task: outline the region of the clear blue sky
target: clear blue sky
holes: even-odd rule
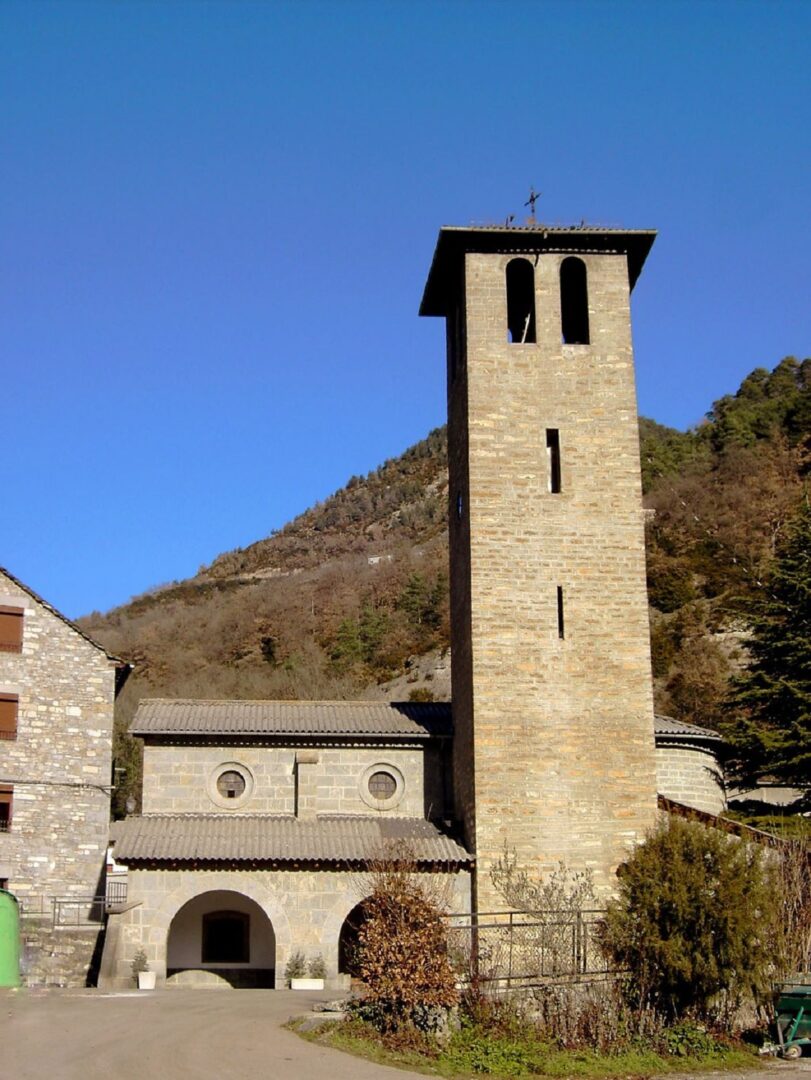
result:
[[[0,2],[0,148],[4,160],[0,217],[4,525],[0,537],[0,562],[72,616],[116,604],[156,583],[190,575],[220,552],[258,539],[356,475],[397,454],[445,420],[442,321],[416,317],[439,225],[499,221],[522,210],[531,183],[543,193],[539,218],[657,228],[661,233],[633,297],[640,410],[661,422],[685,428],[754,367],[811,352],[809,178],[811,3],[767,2],[398,2],[195,2],[191,0],[81,3]]]

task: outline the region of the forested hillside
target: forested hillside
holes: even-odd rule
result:
[[[106,614],[94,613],[79,621],[83,628],[113,652],[131,659],[137,667],[126,689],[118,723],[123,728],[141,696],[336,698],[356,696],[407,670],[413,657],[448,648],[446,432],[442,429],[364,477],[352,477],[345,487],[264,540],[218,557],[192,578],[153,590]],[[772,560],[798,507],[807,475],[811,445],[811,362],[787,358],[771,372],[757,368],[736,392],[714,403],[704,423],[686,434],[640,419],[641,457],[646,506],[653,510],[647,536],[652,648],[658,710],[710,727],[723,722],[731,679],[745,661],[750,606],[764,594]],[[430,670],[410,690],[425,699],[432,694]],[[118,755],[130,756],[131,750],[118,734]]]

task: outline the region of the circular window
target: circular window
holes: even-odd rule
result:
[[[245,778],[237,770],[228,770],[220,774],[217,780],[217,790],[224,798],[231,799],[238,798],[244,793],[246,786]]]
[[[366,805],[376,810],[388,810],[398,806],[404,796],[405,785],[403,776],[399,769],[387,763],[377,763],[366,769],[361,777],[360,788],[360,795]]]
[[[378,801],[386,801],[394,796],[397,786],[394,777],[389,773],[382,771],[377,771],[370,776],[367,784],[368,790],[371,796]]]
[[[235,809],[244,805],[253,793],[254,779],[250,770],[243,763],[231,762],[222,762],[210,774],[207,785],[208,796],[214,804],[225,809]]]

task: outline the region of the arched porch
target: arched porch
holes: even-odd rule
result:
[[[193,986],[226,984],[240,988],[273,988],[275,984],[276,954],[276,936],[270,919],[257,902],[238,891],[215,889],[198,894],[180,907],[172,919],[167,934],[166,959],[167,984]]]

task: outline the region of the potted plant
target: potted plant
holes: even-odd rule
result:
[[[136,952],[131,963],[131,969],[139,990],[153,990],[155,987],[156,977],[156,973],[150,970],[146,954],[143,947]]]
[[[285,975],[291,990],[323,990],[326,971],[326,966],[320,954],[311,958],[308,964],[301,950],[291,954],[285,969]]]

